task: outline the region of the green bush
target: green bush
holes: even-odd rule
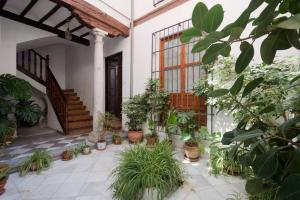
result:
[[[29,171],[35,171],[38,173],[42,172],[41,171],[49,168],[52,162],[52,157],[45,151],[37,151],[35,152],[34,152],[32,156],[31,156],[26,160],[23,163],[20,167],[19,171],[21,176],[25,176]]]
[[[135,146],[128,150],[121,153],[120,158],[119,165],[113,170],[112,174],[115,180],[110,187],[113,192],[113,198],[121,200],[140,200],[149,188],[157,190],[157,196],[153,199],[162,199],[180,186],[183,180],[183,170],[179,162],[173,158],[173,154],[170,145],[166,141],[158,144],[151,150],[143,146]]]

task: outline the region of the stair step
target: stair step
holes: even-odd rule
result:
[[[66,89],[64,90],[62,91],[64,92],[74,92],[74,89]]]
[[[75,92],[64,92],[64,95],[67,97],[73,96],[77,96],[77,93]]]
[[[91,120],[84,120],[86,121],[82,121],[70,122],[68,124],[68,128],[71,129],[83,128],[90,127],[93,125],[93,121]]]
[[[72,115],[74,116],[69,116],[68,119],[69,122],[79,121],[86,120],[92,120],[93,118],[91,116],[87,115]]]
[[[82,134],[87,135],[93,130],[92,126],[90,127],[75,129],[69,129],[69,132],[67,133],[74,135],[75,135],[79,134],[77,135]]]
[[[68,115],[89,115],[89,111],[83,110],[68,110]]]
[[[76,96],[67,96],[67,100],[80,100],[80,97]]]
[[[80,105],[75,105],[77,104],[73,105],[68,105],[68,110],[85,110],[86,106],[82,105],[78,104]]]
[[[68,105],[83,105],[83,102],[78,100],[68,100],[67,104],[68,102]]]

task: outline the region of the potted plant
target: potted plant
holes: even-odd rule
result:
[[[165,130],[168,137],[168,139],[167,139],[170,144],[173,144],[172,134],[174,134],[178,132],[179,128],[177,124],[177,112],[174,110],[170,110],[167,115],[166,121],[165,124]]]
[[[91,153],[91,151],[90,147],[86,142],[86,140],[81,146],[81,151],[83,155],[87,155]]]
[[[113,120],[115,120],[115,116],[112,114],[108,112],[107,112],[103,114],[101,113],[99,113],[98,128],[98,140],[96,144],[97,150],[102,150],[106,149],[107,142],[106,140],[106,136],[108,133],[108,132],[112,130],[112,126],[111,125]]]
[[[116,131],[114,131],[112,138],[114,144],[118,145],[122,144],[122,138],[118,132]]]
[[[148,118],[147,125],[148,123],[149,132],[146,136],[147,146],[154,146],[158,141],[157,124],[157,123],[150,118],[149,120]]]
[[[143,132],[141,131],[142,127],[141,127],[143,123],[145,123],[147,119],[147,115],[149,108],[147,105],[147,101],[145,97],[145,95],[135,95],[135,96],[131,98],[127,101],[123,103],[123,113],[127,116],[128,120],[127,125],[129,130],[128,131],[128,136],[129,142],[135,144],[140,143],[143,137]]]
[[[145,196],[150,196],[149,199],[163,199],[183,184],[183,169],[180,162],[173,157],[173,153],[167,141],[156,144],[152,150],[141,145],[136,146],[121,153],[121,157],[118,166],[114,169],[112,173],[114,181],[110,187],[113,192],[113,199],[125,200],[134,199],[134,200],[141,199],[145,199]]]
[[[40,173],[42,170],[47,169],[51,166],[52,161],[52,157],[46,152],[48,151],[35,151],[30,157],[21,164],[19,171],[21,176],[27,175],[26,174],[30,171]]]
[[[9,166],[6,164],[0,164],[0,195],[2,195],[5,191],[5,186],[8,179]]]
[[[191,161],[195,161],[199,160],[200,156],[199,147],[199,138],[197,134],[196,129],[195,113],[192,111],[184,111],[186,112],[181,111],[183,112],[178,112],[177,117],[177,122],[180,134],[180,138],[184,141],[184,146],[185,158],[189,159]]]
[[[68,161],[72,159],[73,157],[73,152],[70,150],[67,150],[63,151],[63,153],[61,155],[62,160],[64,161]]]

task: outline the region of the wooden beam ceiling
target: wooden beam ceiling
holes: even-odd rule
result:
[[[91,32],[87,32],[79,36],[83,38],[84,37],[89,35],[90,33]]]
[[[25,8],[21,13],[20,16],[24,17],[31,9],[37,2],[39,0],[31,0],[31,1]]]
[[[83,26],[85,25],[80,25],[70,30],[71,34],[72,33],[85,27]]]
[[[57,5],[55,6],[45,15],[39,20],[39,23],[43,23],[45,21],[50,17],[57,11],[58,11],[59,8],[61,8],[61,6]]]
[[[90,28],[98,28],[108,33],[109,35],[114,36],[120,36],[118,35],[128,36],[129,34],[129,28],[125,25],[120,22],[87,2],[82,0],[49,0],[56,3],[69,9],[81,23]]]
[[[0,16],[2,16],[12,20],[26,24],[40,29],[43,30],[56,34],[60,37],[63,38],[65,38],[65,32],[56,28],[49,26],[45,24],[40,23],[31,19],[24,17],[2,9],[1,11],[0,9]],[[89,45],[89,40],[86,39],[82,37],[77,36],[73,34],[72,37],[72,41],[85,45]]]

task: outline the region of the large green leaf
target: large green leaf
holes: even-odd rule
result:
[[[251,0],[251,1],[247,9],[248,11],[252,12],[262,5],[263,4],[265,0]]]
[[[285,181],[281,186],[278,191],[277,196],[279,200],[299,200],[300,194],[300,186],[299,188],[300,182],[300,174],[293,174],[289,176],[288,176]]]
[[[244,77],[244,75],[241,76],[237,79],[233,85],[230,90],[230,93],[234,96],[238,94],[241,90],[243,85]]]
[[[225,132],[223,135],[221,142],[223,145],[228,145],[232,143],[232,139],[234,138],[234,132],[232,131],[228,131],[230,132]]]
[[[291,173],[300,173],[300,149],[298,149],[294,151],[293,154],[291,162],[290,161],[288,172]]]
[[[243,132],[232,139],[232,141],[244,141],[250,139],[256,138],[260,136],[264,135],[264,132],[258,129],[257,130],[247,131]]]
[[[297,31],[298,30],[286,30],[285,32],[287,39],[291,45],[300,50],[300,46],[299,35]]]
[[[253,58],[254,56],[254,50],[253,45],[249,43],[246,41],[245,41],[241,43],[240,47],[241,53],[238,58],[235,65],[235,70],[237,74],[241,73],[249,64]]]
[[[253,170],[257,178],[269,178],[273,176],[276,172],[279,164],[278,155],[276,151],[268,151],[258,156],[257,156],[253,163]]]
[[[191,39],[195,37],[199,37],[201,36],[201,32],[198,29],[194,28],[190,28],[186,30],[185,30],[181,36],[180,39],[182,43],[188,43]]]
[[[204,65],[205,64],[210,64],[216,60],[219,55],[221,55],[225,57],[228,57],[230,55],[231,47],[229,44],[224,42],[225,43],[217,43],[210,46],[205,53],[202,59]]]
[[[248,95],[249,94],[261,84],[264,80],[264,78],[260,77],[261,78],[257,78],[248,83],[245,88],[243,92],[242,97],[244,97]]]
[[[224,12],[222,6],[220,4],[216,4],[218,5],[213,6],[208,12],[205,17],[204,24],[204,30],[209,33],[213,31],[216,31],[217,29],[221,24],[223,20],[224,16]]]
[[[9,114],[11,112],[12,106],[11,108],[11,103],[5,99],[1,98],[0,99],[0,115],[4,115],[4,116]]]
[[[274,0],[270,1],[270,2],[260,14],[253,22],[253,25],[257,25],[261,23],[268,23],[272,22],[272,20],[274,16],[274,12],[277,6],[281,0]]]
[[[228,41],[230,41],[230,42],[236,39],[239,39],[241,35],[244,30],[242,27],[236,27],[232,28],[230,35],[230,37]]]
[[[293,128],[296,124],[300,122],[300,117],[296,117],[292,118],[286,121],[279,126],[279,131],[283,134],[285,134],[289,129]]]
[[[285,29],[299,29],[300,27],[300,12],[299,14],[295,14],[297,15],[292,16],[288,19],[284,21],[277,24],[276,27],[277,27]]]
[[[225,35],[221,32],[212,32],[209,34],[203,39],[197,42],[193,47],[192,51],[193,53],[200,52],[207,49],[210,45],[216,42],[224,36]]]
[[[0,118],[0,137],[5,135],[10,134],[13,129],[14,127],[15,129],[15,123],[11,120],[4,118]]]
[[[204,22],[206,14],[207,14],[208,10],[207,6],[203,3],[202,2],[198,2],[193,11],[192,18],[192,23],[195,29],[196,28],[200,30],[203,30],[204,26]]]
[[[35,104],[31,101],[21,101],[16,105],[16,109],[15,113],[18,119],[20,119],[28,123],[33,124],[37,122],[40,118],[42,113],[41,110],[40,106],[37,104]]]
[[[245,188],[247,193],[252,195],[256,195],[257,194],[262,193],[270,189],[271,189],[272,185],[271,184],[267,184],[263,183],[263,181],[259,179],[251,179],[246,182],[246,184]]]
[[[281,35],[278,31],[270,34],[262,43],[260,48],[260,52],[262,60],[267,64],[272,64],[276,54],[277,48],[277,44]]]
[[[229,90],[227,89],[216,89],[218,90],[214,90],[210,92],[209,92],[208,96],[211,97],[218,97],[223,96],[227,94],[228,94]]]

